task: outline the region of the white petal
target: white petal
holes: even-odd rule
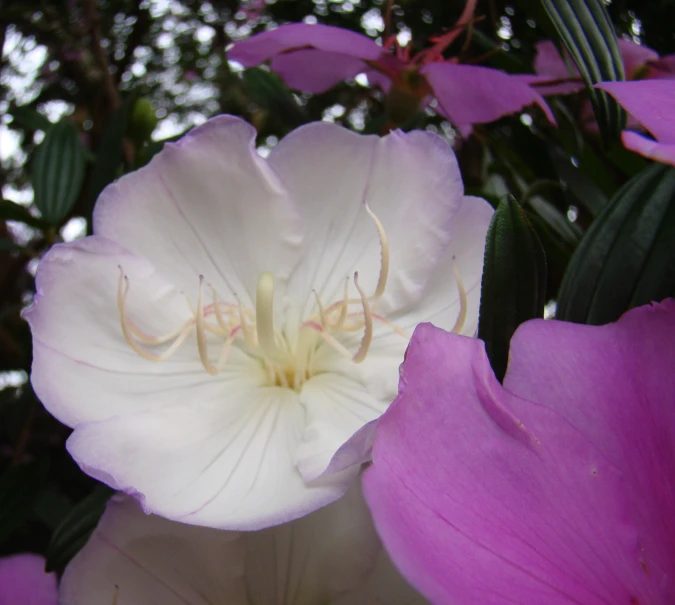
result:
[[[60,585],[60,605],[248,605],[243,576],[243,545],[239,533],[215,531],[171,522],[161,518],[144,514],[133,499],[112,497],[98,526],[87,544],[67,567]]]
[[[468,299],[466,318],[460,331],[461,334],[473,337],[477,331],[481,284],[486,233],[494,210],[484,199],[466,195],[452,225],[450,243],[441,261],[430,276],[418,305],[388,318],[395,324],[411,334],[417,323],[430,322],[439,327],[449,330],[453,328],[460,311],[460,301],[458,284],[454,275],[453,262],[457,265]],[[378,355],[383,350],[390,350],[396,335],[386,334],[381,337],[377,335],[372,347],[373,355]]]
[[[122,178],[103,192],[96,206],[94,217],[94,231],[123,245],[136,254],[150,260],[163,274],[187,292],[195,291],[198,276],[203,274],[221,295],[229,297],[235,291],[249,307],[259,274],[270,270],[282,282],[296,264],[302,237],[300,219],[282,184],[255,151],[255,129],[242,120],[229,116],[218,116],[197,127],[176,143],[170,143],[145,167]]]
[[[199,390],[179,404],[144,413],[132,414],[77,426],[67,444],[68,450],[87,473],[139,498],[147,511],[187,523],[226,529],[256,529],[288,521],[308,513],[334,500],[345,492],[342,486],[308,487],[295,467],[293,457],[304,427],[304,413],[293,391],[273,387],[243,388],[235,383],[233,391],[223,388],[219,396],[203,397]]]
[[[427,605],[428,601],[408,584],[395,567],[383,548],[378,558],[375,568],[366,581],[358,590],[342,595],[333,601],[332,605]]]
[[[62,605],[110,605],[117,594],[117,605],[305,605],[323,603],[366,605],[383,602],[389,605],[418,605],[408,597],[415,594],[395,571],[382,549],[358,483],[345,496],[333,504],[295,521],[256,532],[223,532],[190,526],[143,514],[131,499],[112,498],[100,523],[88,543],[67,568],[62,581],[60,597]]]
[[[382,550],[368,510],[361,493],[360,482],[356,482],[347,494],[336,502],[297,521],[246,535],[246,582],[251,605],[316,605],[320,603],[332,603],[335,596],[343,594],[358,594],[372,571]],[[370,601],[358,601],[363,605]]]
[[[54,246],[40,263],[37,274],[35,303],[24,314],[32,329],[34,349],[32,376],[33,387],[49,411],[68,425],[165,404],[173,391],[188,388],[208,378],[198,360],[194,339],[186,341],[173,357],[162,363],[155,363],[141,358],[124,339],[116,300],[121,265],[129,278],[128,312],[131,318],[141,327],[152,334],[159,335],[175,329],[192,316],[185,298],[156,272],[150,263],[134,256],[113,242],[95,236],[64,245]]]
[[[382,138],[360,136],[334,125],[318,123],[305,126],[288,135],[270,154],[269,161],[280,175],[300,210],[305,226],[302,263],[293,275],[290,287],[301,304],[311,300],[311,290],[315,288],[327,303],[341,296],[344,280],[358,270],[361,284],[369,295],[375,289],[380,269],[380,246],[376,226],[365,210],[363,202],[367,202],[385,227],[391,254],[391,268],[387,290],[381,303],[384,311],[417,302],[429,274],[447,246],[449,229],[463,196],[461,178],[453,152],[440,137],[418,131],[407,134],[396,132]]]
[[[370,393],[365,385],[353,376],[348,376],[332,373],[318,374],[305,384],[301,393],[301,402],[305,408],[307,418],[302,440],[296,452],[297,465],[305,480],[309,482],[316,480],[325,472],[335,454],[346,441],[364,425],[377,418],[385,411],[391,399],[377,399]],[[358,473],[358,466],[351,469],[351,478]]]

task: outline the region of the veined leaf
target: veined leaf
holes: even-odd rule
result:
[[[481,291],[478,337],[484,341],[489,359],[497,378],[501,381],[505,375],[508,359],[509,345],[512,335],[520,324],[530,319],[543,316],[546,286],[546,262],[543,247],[533,227],[518,202],[510,196],[504,196],[492,218],[486,237],[485,257]]]
[[[85,173],[86,161],[84,149],[78,132],[70,120],[64,118],[47,131],[45,138],[36,150],[32,170],[32,183],[34,191],[34,202],[46,222],[54,225],[58,224],[69,214],[81,191]]]
[[[598,82],[624,80],[625,74],[614,28],[610,20],[602,0],[541,0],[543,6],[565,47],[574,61],[588,89],[597,122],[604,140],[608,143],[618,139],[621,130],[625,123],[625,114],[621,107],[607,94],[591,87]]]
[[[572,257],[561,286],[558,300],[557,317],[564,320],[597,325],[615,321],[628,309],[675,295],[675,179],[675,168],[656,163],[635,176],[618,192],[587,232]]]

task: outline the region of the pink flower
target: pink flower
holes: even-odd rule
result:
[[[44,573],[45,560],[40,556],[31,554],[20,554],[0,559],[0,605],[57,605],[57,582],[55,573]]]
[[[372,465],[364,476],[364,490],[380,535],[395,563],[407,579],[433,603],[546,605],[667,605],[675,602],[675,407],[673,399],[675,388],[675,300],[629,311],[617,323],[598,327],[535,319],[521,326],[512,339],[509,368],[502,387],[493,376],[481,341],[452,335],[425,323],[413,335],[402,370],[399,396],[377,425]]]
[[[458,64],[457,58],[445,59],[441,53],[461,34],[461,29],[472,17],[475,2],[468,2],[465,11],[455,28],[433,40],[433,46],[412,56],[409,46],[400,47],[393,36],[381,46],[366,36],[333,26],[298,23],[283,26],[235,44],[227,55],[247,68],[269,61],[271,69],[279,74],[290,87],[309,93],[322,93],[346,79],[365,73],[370,81],[388,94],[389,119],[394,124],[404,123],[418,110],[420,105],[435,97],[438,102],[438,111],[464,133],[470,131],[471,124],[492,122],[502,116],[516,112],[533,103],[541,107],[550,121],[554,122],[553,116],[542,96],[521,79],[487,67]]]
[[[595,86],[608,92],[643,126],[654,136],[656,141],[632,130],[623,130],[622,139],[625,147],[650,159],[675,166],[675,79],[653,80],[630,82],[604,82]]]

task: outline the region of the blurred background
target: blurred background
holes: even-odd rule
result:
[[[188,0],[0,0],[0,184],[3,190],[0,205],[0,556],[27,551],[46,554],[49,567],[60,571],[83,544],[101,514],[110,490],[81,473],[63,447],[69,431],[46,413],[30,388],[31,336],[21,312],[34,298],[34,274],[40,258],[53,244],[81,237],[90,232],[90,218],[97,195],[112,180],[147,163],[164,144],[219,112],[240,115],[258,128],[258,150],[263,156],[289,131],[308,121],[327,120],[363,133],[381,134],[386,123],[386,99],[361,76],[317,96],[290,91],[267,67],[244,70],[226,57],[230,44],[279,24],[293,22],[322,23],[347,28],[379,40],[389,33],[418,51],[430,45],[429,39],[453,26],[464,8],[463,0],[399,0],[388,7],[382,0],[213,0],[207,3]],[[403,129],[420,128],[438,133],[455,146],[468,193],[481,195],[495,205],[508,192],[521,203],[538,234],[547,256],[546,316],[555,314],[555,301],[570,258],[589,227],[624,183],[649,164],[620,146],[603,144],[593,126],[585,93],[549,99],[559,125],[554,129],[536,108],[478,127],[464,140],[430,107],[411,113]],[[445,53],[466,63],[482,64],[513,73],[533,73],[536,42],[553,37],[537,0],[479,0],[473,24]],[[650,47],[662,55],[675,52],[675,0],[604,0],[619,36]]]

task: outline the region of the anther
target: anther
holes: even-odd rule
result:
[[[364,335],[362,339],[361,344],[357,352],[352,358],[354,362],[359,363],[364,360],[368,352],[372,339],[373,326],[372,325],[372,315],[367,297],[358,282],[358,271],[354,275],[354,280],[355,286],[360,295],[363,308],[364,322]]]

